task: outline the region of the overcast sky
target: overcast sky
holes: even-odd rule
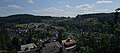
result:
[[[95,13],[102,13],[107,12],[105,13],[109,12],[113,12],[115,9],[120,7],[120,0],[0,0],[0,16],[5,16],[15,14],[31,14],[35,15],[48,16],[75,16],[78,14]]]

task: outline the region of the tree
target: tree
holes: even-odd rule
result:
[[[87,47],[81,47],[78,53],[94,53],[94,49],[89,47],[90,46],[85,46]]]
[[[1,29],[3,30],[0,30],[0,49],[4,50],[5,49],[9,49],[11,46],[11,40],[6,30],[5,29]]]
[[[111,41],[110,44],[110,49],[112,53],[120,53],[119,49],[120,51],[120,46],[119,48],[120,44],[120,21],[119,12],[118,12],[120,9],[120,8],[118,8],[114,11],[117,11],[115,13],[115,17],[113,21],[115,21],[111,24],[112,26],[111,27],[113,34],[113,36],[110,41]]]
[[[21,48],[20,41],[18,37],[14,37],[12,40],[12,42],[13,48],[17,50],[17,51],[21,50]]]

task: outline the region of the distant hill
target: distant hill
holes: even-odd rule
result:
[[[103,21],[112,22],[115,17],[115,13],[98,13],[94,14],[90,14],[78,15],[77,14],[76,19],[83,19],[92,18],[96,18],[100,20],[102,22]]]
[[[68,18],[66,17],[59,17],[45,16],[37,16],[29,14],[15,14],[17,15],[12,15],[5,17],[0,17],[0,22],[4,22],[13,23],[24,23],[37,22],[42,22],[43,19],[58,18]],[[104,21],[110,22],[113,21],[114,17],[115,17],[114,13],[97,13],[95,14],[90,14],[78,15],[74,18],[77,19],[82,19],[95,18],[99,19],[101,22]]]
[[[0,22],[4,22],[15,23],[24,23],[37,22],[41,22],[42,19],[46,19],[53,18],[55,17],[47,16],[36,16],[28,14],[15,14],[17,15],[12,15],[5,17],[0,17]]]

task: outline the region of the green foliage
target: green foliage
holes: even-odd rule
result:
[[[13,48],[17,50],[18,52],[21,48],[21,44],[20,41],[18,37],[14,37],[12,40],[12,42]]]
[[[101,13],[99,14],[93,14],[79,15],[75,17],[77,18],[57,18],[49,16],[40,16],[26,15],[15,15],[9,16],[5,18],[0,18],[0,24],[3,26],[0,26],[0,27],[2,30],[0,32],[0,49],[7,49],[9,48],[9,44],[15,45],[26,44],[31,43],[35,43],[39,42],[40,39],[49,38],[53,37],[54,32],[58,32],[56,33],[60,36],[59,37],[58,39],[62,39],[71,38],[75,40],[76,40],[77,44],[76,45],[76,52],[79,53],[118,53],[114,51],[119,51],[116,49],[120,48],[120,36],[119,38],[120,32],[120,24],[113,24],[114,22],[114,13]],[[24,33],[19,34],[18,32],[18,38],[13,38],[13,40],[12,41],[8,35],[7,31],[4,31],[2,28],[16,29],[19,29],[14,27],[14,26],[19,27],[21,29],[28,29],[28,32]],[[36,22],[42,24],[37,27],[25,27],[24,24],[28,24],[32,22]],[[22,24],[17,24],[19,23],[24,23]],[[116,21],[119,22],[119,20]],[[5,19],[7,18],[8,20]],[[4,24],[7,23],[6,25]],[[114,31],[115,33],[112,32]],[[116,26],[113,26],[114,25]],[[116,28],[113,28],[114,27]]]
[[[7,33],[6,34],[6,30],[0,30],[0,49],[9,49],[9,48],[11,45],[11,40]]]
[[[94,49],[93,49],[88,46],[84,47],[81,47],[79,51],[79,52],[76,53],[94,53]]]
[[[24,27],[26,26],[23,24],[16,24],[15,27],[21,27],[19,28]]]

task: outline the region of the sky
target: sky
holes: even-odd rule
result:
[[[73,17],[79,14],[83,14],[96,13],[103,13],[114,12],[115,9],[120,7],[120,0],[0,0],[0,17],[2,16],[6,16],[16,14],[30,14],[42,16],[69,16]]]

